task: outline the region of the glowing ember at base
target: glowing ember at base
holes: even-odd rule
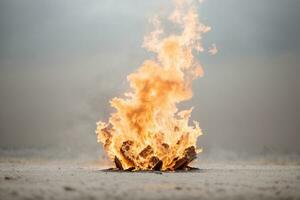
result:
[[[208,32],[211,28],[199,22],[195,3],[191,0],[175,0],[175,9],[168,19],[183,31],[176,33],[167,34],[161,27],[161,23],[156,17],[152,21],[155,27],[154,31],[144,38],[144,47],[150,51],[154,52],[158,57],[154,60],[146,60],[138,70],[127,77],[132,91],[129,93],[125,93],[125,98],[113,98],[110,102],[112,107],[116,109],[115,113],[111,114],[108,123],[98,122],[96,131],[98,138],[98,142],[102,142],[109,157],[115,164],[118,169],[123,170],[154,170],[169,171],[189,169],[188,164],[193,161],[201,150],[196,147],[197,139],[202,133],[198,122],[194,121],[193,126],[189,125],[189,119],[193,108],[179,112],[176,106],[180,102],[188,100],[192,97],[192,80],[203,75],[203,71],[199,62],[194,57],[194,52],[204,52],[201,42],[202,34]]]

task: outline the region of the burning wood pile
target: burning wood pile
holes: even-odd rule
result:
[[[98,137],[98,142],[103,143],[104,148],[108,156],[115,164],[117,169],[130,171],[145,170],[168,171],[191,169],[188,165],[196,158],[197,153],[201,152],[201,149],[197,148],[197,139],[202,133],[198,122],[194,121],[192,126],[189,121],[193,108],[181,111],[178,111],[177,104],[192,98],[192,81],[197,78],[203,75],[203,71],[200,62],[195,59],[194,53],[204,51],[201,40],[203,34],[209,31],[211,28],[199,22],[195,2],[190,0],[175,0],[175,9],[168,19],[175,25],[179,27],[181,31],[177,33],[168,33],[162,27],[162,23],[157,17],[152,20],[155,30],[145,37],[143,46],[148,50],[157,54],[157,58],[153,60],[146,60],[138,70],[127,77],[131,88],[131,92],[125,94],[123,98],[113,98],[110,102],[112,107],[116,109],[116,112],[111,114],[108,122],[98,122],[96,133]],[[216,46],[213,44],[213,49],[209,49],[208,52],[216,52]]]
[[[194,146],[190,147],[185,150],[184,157],[180,158],[179,157],[175,158],[174,159],[172,163],[174,165],[171,167],[164,170],[166,171],[187,170],[193,169],[194,168],[188,166],[189,163],[193,161],[196,157],[196,153],[195,148]],[[148,163],[147,170],[162,171],[163,161],[161,160],[157,157],[153,155],[152,156],[153,152],[152,147],[148,146],[141,152],[140,151],[140,156],[144,158],[149,157],[149,161]],[[126,169],[124,169],[121,162],[117,156],[115,156],[114,161],[117,170],[133,171],[137,170],[139,170],[134,167],[130,167]],[[130,162],[135,162],[131,160],[126,156],[126,152],[125,151],[123,155],[125,159]]]

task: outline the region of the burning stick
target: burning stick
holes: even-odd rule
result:
[[[130,151],[133,146],[134,142],[129,140],[124,142],[123,141],[122,147],[121,145],[120,151],[123,156],[123,157],[127,163],[127,164],[132,165],[134,165],[134,156],[133,156],[131,151]]]
[[[192,146],[190,147],[185,150],[184,157],[176,161],[176,162],[173,168],[175,170],[182,170],[188,167],[187,165],[195,159],[196,159],[196,154],[197,156],[195,149],[195,148],[196,147]]]
[[[163,164],[164,163],[160,160],[153,166],[152,170],[157,171],[161,171]]]
[[[143,149],[139,154],[139,156],[140,156],[145,159],[146,158],[150,155],[153,154],[153,150],[151,146],[149,145]]]
[[[115,156],[114,161],[117,169],[121,170],[125,170],[124,169],[121,162],[120,161],[117,157],[118,156]]]

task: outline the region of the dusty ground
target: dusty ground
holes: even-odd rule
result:
[[[99,166],[94,163],[59,162],[12,160],[2,159],[0,162],[0,200],[21,199],[78,199],[82,200],[89,199],[126,199],[130,200],[137,199],[252,199],[300,199],[300,165],[290,164],[281,165],[275,164],[252,164],[234,163],[236,164],[224,163],[215,164],[204,163],[198,166],[202,169],[196,172],[182,173],[126,173],[106,172],[99,170]]]

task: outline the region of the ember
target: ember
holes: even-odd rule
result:
[[[189,123],[189,119],[193,108],[186,110],[178,111],[177,104],[183,101],[189,100],[192,96],[192,80],[203,75],[203,71],[199,61],[196,60],[193,54],[196,52],[203,52],[204,50],[201,43],[202,35],[210,30],[210,27],[206,26],[198,21],[198,17],[195,2],[187,0],[175,0],[175,11],[170,15],[169,20],[173,23],[181,28],[182,32],[167,34],[157,17],[152,20],[155,30],[145,37],[143,46],[148,50],[154,52],[158,57],[154,60],[146,60],[138,70],[127,77],[132,89],[130,93],[125,93],[126,98],[113,98],[110,102],[112,107],[116,108],[116,112],[112,114],[107,123],[103,122],[98,122],[96,131],[98,138],[98,142],[102,142],[109,157],[115,164],[117,169],[131,171],[145,170],[162,171],[187,170],[192,169],[189,165],[202,150],[196,147],[197,139],[202,133],[198,122],[194,121],[192,127]],[[214,45],[214,52],[217,51]]]

